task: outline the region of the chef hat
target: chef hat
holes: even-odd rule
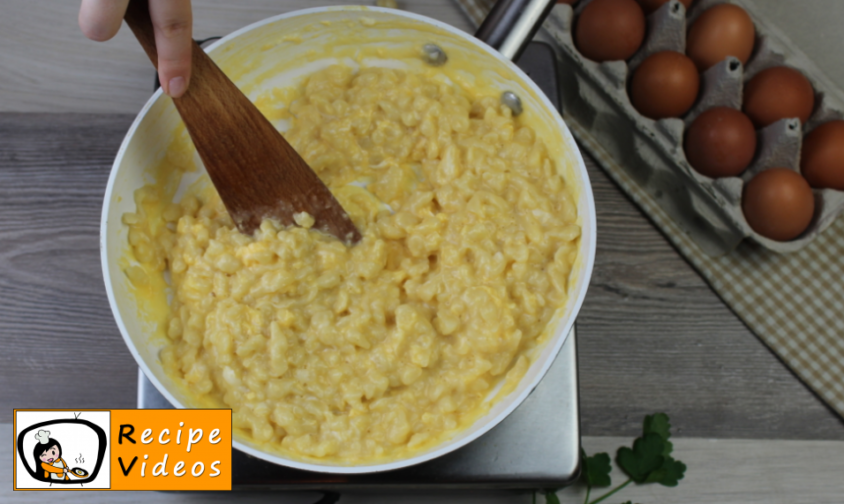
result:
[[[39,430],[35,436],[36,439],[42,444],[46,444],[49,442],[50,436],[50,431],[43,430]]]

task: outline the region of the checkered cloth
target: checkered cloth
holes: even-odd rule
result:
[[[581,145],[622,189],[628,194],[715,291],[772,351],[778,355],[796,374],[840,415],[844,416],[844,218],[840,218],[810,245],[795,253],[781,255],[744,240],[735,251],[720,257],[712,257],[703,252],[677,225],[670,217],[585,130],[570,118],[566,118],[568,126]],[[465,13],[478,25],[483,19],[495,0],[456,0]]]

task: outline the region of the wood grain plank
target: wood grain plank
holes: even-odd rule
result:
[[[101,204],[109,169],[132,117],[119,115],[36,115],[0,114],[0,342],[3,350],[0,354],[0,421],[9,421],[12,407],[130,407],[134,405],[136,367],[118,332],[107,303],[99,264],[98,233]]]
[[[688,466],[684,479],[674,488],[653,484],[637,486],[631,485],[606,501],[611,503],[627,501],[647,503],[742,504],[793,504],[797,503],[834,504],[842,502],[840,474],[844,474],[844,442],[818,441],[672,438],[674,445],[673,454]],[[588,437],[583,439],[584,448],[590,454],[607,451],[613,459],[619,446],[631,445],[631,438],[605,437]],[[562,503],[582,504],[586,490],[579,485],[557,492]],[[613,464],[612,480],[615,486],[628,478]],[[591,498],[598,498],[605,492],[594,489]]]
[[[83,36],[77,24],[78,1],[28,0],[3,0],[0,18],[0,101],[0,111],[43,112],[97,112],[136,113],[151,95],[154,72],[143,51],[125,24],[115,38],[105,43],[90,41]],[[194,37],[200,39],[212,36],[221,36],[260,20],[290,11],[313,7],[352,4],[374,4],[374,1],[334,0],[253,0],[233,2],[224,0],[194,0],[192,4],[194,17]],[[399,0],[400,5],[410,11],[444,21],[466,31],[472,31],[469,24],[452,0]]]
[[[644,413],[668,411],[679,435],[705,437],[844,439],[843,423],[786,369],[719,299],[652,226],[592,163],[587,159],[597,201],[599,233],[597,262],[591,287],[579,319],[582,425],[586,435],[636,435]],[[98,229],[102,197],[110,166],[132,116],[65,114],[0,114],[0,349],[0,422],[10,421],[12,407],[131,407],[135,398],[135,365],[115,327],[104,293],[98,254]]]

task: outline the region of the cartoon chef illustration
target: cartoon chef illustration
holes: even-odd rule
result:
[[[62,458],[62,449],[60,444],[57,440],[50,438],[50,431],[43,430],[39,430],[35,436],[37,442],[33,451],[35,461],[36,473],[43,481],[58,480],[69,480],[68,471],[68,466]]]

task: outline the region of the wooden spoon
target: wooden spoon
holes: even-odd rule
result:
[[[192,72],[189,88],[182,96],[173,100],[182,118],[212,181],[235,224],[242,233],[251,235],[264,218],[273,218],[285,225],[295,225],[293,215],[305,211],[315,219],[314,227],[331,234],[348,243],[357,243],[361,236],[350,218],[325,185],[284,138],[199,46],[194,43],[192,55]],[[131,0],[124,18],[156,68],[158,60],[153,27],[146,0]]]

